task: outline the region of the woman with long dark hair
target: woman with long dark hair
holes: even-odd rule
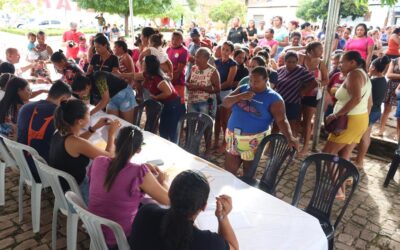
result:
[[[119,64],[118,57],[114,55],[110,47],[110,45],[108,39],[103,35],[99,35],[94,38],[94,47],[96,51],[97,54],[93,55],[88,68],[87,73],[89,75],[97,71],[103,71],[115,73],[118,72],[119,68]]]
[[[86,168],[91,160],[99,156],[107,156],[112,157],[114,154],[114,144],[115,134],[117,130],[121,125],[118,120],[111,120],[106,118],[102,118],[93,126],[89,126],[88,130],[81,134],[81,131],[88,125],[90,120],[89,109],[83,101],[76,99],[72,99],[62,103],[57,108],[54,115],[54,120],[57,131],[53,136],[51,141],[49,155],[49,164],[53,167],[71,174],[76,180],[79,185],[84,199],[87,200],[88,194],[88,187],[86,175]],[[98,129],[109,124],[106,150],[101,149],[92,144],[88,139]],[[68,190],[68,185],[64,180],[60,180],[64,190]]]
[[[113,158],[102,156],[96,158],[93,163],[88,173],[89,185],[89,199],[88,210],[99,216],[115,221],[121,225],[127,237],[131,234],[131,225],[139,208],[140,203],[144,195],[147,194],[158,202],[164,205],[169,205],[169,200],[167,190],[163,185],[165,176],[159,169],[147,164],[135,164],[130,162],[132,157],[141,151],[141,146],[143,142],[143,133],[137,126],[129,126],[121,129],[115,141],[115,157]],[[104,232],[107,244],[112,248],[117,244],[114,235],[110,230],[105,228]]]
[[[123,77],[132,77],[136,80],[144,80],[143,86],[148,94],[148,98],[161,102],[164,106],[160,118],[160,124],[159,128],[160,136],[173,142],[175,142],[176,138],[177,124],[183,112],[179,95],[170,81],[165,75],[161,69],[159,60],[153,54],[145,57],[143,66],[144,68],[144,73],[131,73],[119,74]]]
[[[16,131],[16,127],[18,112],[20,108],[23,104],[28,102],[31,95],[31,90],[28,83],[25,79],[18,77],[13,77],[8,80],[6,86],[4,96],[0,102],[0,133],[9,136],[15,135]]]
[[[229,220],[228,215],[232,209],[232,202],[230,196],[222,195],[216,198],[216,209],[215,214],[217,218],[219,227],[218,234],[205,230],[201,230],[194,226],[194,222],[199,214],[206,209],[210,188],[209,184],[205,176],[200,172],[196,172],[188,170],[176,176],[172,183],[168,193],[171,205],[169,209],[163,209],[155,204],[144,205],[139,211],[132,225],[132,231],[129,241],[131,248],[137,250],[157,250],[161,249],[168,250],[202,250],[239,249],[239,245]]]

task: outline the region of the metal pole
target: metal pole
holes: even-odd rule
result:
[[[134,40],[134,23],[133,16],[134,18],[133,11],[133,0],[129,0],[129,14],[131,31],[131,35],[133,42]]]
[[[335,38],[336,28],[337,23],[338,25],[339,12],[341,1],[339,0],[329,0],[328,15],[326,23],[325,39],[324,48],[324,55],[323,59],[328,68],[329,68],[330,61],[333,42]],[[319,142],[321,125],[323,120],[324,114],[325,101],[326,91],[326,87],[324,87],[322,97],[317,107],[317,110],[314,122],[313,133],[313,138],[312,151],[316,151]]]

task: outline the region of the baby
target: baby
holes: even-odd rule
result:
[[[32,69],[31,72],[31,76],[36,77],[36,83],[52,83],[51,79],[50,78],[50,74],[44,61],[40,60],[41,61],[38,61]]]
[[[38,53],[38,49],[37,49],[35,44],[36,40],[36,36],[34,33],[30,32],[28,34],[28,42],[29,40],[28,47],[27,45],[28,51],[27,60],[31,62],[32,62],[38,59],[39,55]]]

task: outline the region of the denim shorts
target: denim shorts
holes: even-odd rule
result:
[[[126,112],[133,109],[133,108],[137,106],[136,100],[135,97],[135,93],[131,86],[128,85],[126,88],[120,91],[115,95],[113,96],[107,106],[107,109],[116,110],[118,110],[122,112]]]
[[[230,90],[224,90],[220,92],[221,101],[223,101],[225,97],[229,95],[232,91],[233,90],[228,89]]]
[[[371,112],[369,115],[369,126],[370,126],[376,123],[381,117],[381,112]]]
[[[193,103],[189,103],[188,106],[188,112],[195,112],[202,113],[215,117],[216,111],[216,109],[215,100],[213,100],[213,104],[211,104],[211,111],[210,108],[210,104],[206,101]]]

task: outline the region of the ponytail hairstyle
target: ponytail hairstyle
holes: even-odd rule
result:
[[[384,55],[383,57],[377,58],[372,62],[372,66],[374,67],[376,71],[380,73],[384,72],[387,67],[387,66],[390,62],[390,58],[388,56]]]
[[[306,49],[306,54],[310,54],[313,50],[320,46],[322,46],[322,43],[321,43],[317,41],[313,41],[315,42],[311,42],[307,44]]]
[[[140,37],[140,35],[137,35],[135,38],[134,45],[136,47],[140,47],[138,46],[142,45],[142,41]]]
[[[59,50],[57,51],[52,54],[50,59],[52,63],[57,63],[66,62],[67,60],[67,59],[62,50]]]
[[[355,61],[358,67],[362,69],[367,73],[366,70],[366,63],[364,59],[362,58],[360,53],[356,51],[348,51],[343,54],[343,58],[344,58],[349,61]]]
[[[163,45],[163,35],[160,33],[156,33],[152,35],[151,35],[149,39],[150,43],[155,47],[157,48]]]
[[[160,64],[160,62],[156,56],[152,55],[147,55],[144,60],[145,64],[145,73],[149,76],[159,76],[164,80],[165,80],[169,81],[165,74],[164,73],[161,69]]]
[[[104,183],[104,188],[109,192],[115,180],[119,173],[125,166],[129,161],[132,156],[140,150],[143,140],[143,134],[141,130],[136,126],[130,126],[126,127],[123,127],[120,131],[116,139],[115,143],[115,147],[116,156],[111,160]]]
[[[158,33],[158,30],[155,29],[151,27],[145,27],[142,29],[142,33],[141,31],[142,36],[148,38],[152,35]]]
[[[193,225],[192,216],[202,209],[206,206],[210,190],[209,184],[205,176],[201,172],[188,170],[176,176],[171,185],[169,191],[170,204],[171,204],[170,208],[163,218],[161,226],[161,236],[166,244],[166,250],[188,250],[193,239],[192,238]]]
[[[107,49],[112,55],[113,53],[111,49],[110,44],[107,38],[103,35],[99,35],[95,37],[94,42],[95,43],[99,44],[103,46],[106,46]]]
[[[0,90],[5,90],[7,86],[7,84],[11,79],[15,77],[13,74],[9,73],[4,73],[0,75]]]
[[[117,40],[119,41],[115,41],[114,44],[116,46],[121,48],[124,52],[125,53],[129,52],[128,51],[128,47],[126,42],[125,41]]]
[[[55,126],[62,136],[64,136],[70,132],[70,128],[75,124],[76,120],[83,119],[88,111],[88,108],[84,102],[78,99],[71,99],[64,102],[61,102],[59,108],[58,106],[56,110],[54,116],[54,120]]]
[[[19,77],[11,77],[6,84],[5,93],[3,98],[0,102],[0,124],[5,123],[6,119],[6,117],[10,114],[15,117],[17,116],[17,107],[18,105],[22,105],[24,104],[18,93],[18,91],[23,89],[27,87],[28,86],[28,82],[24,79]]]

